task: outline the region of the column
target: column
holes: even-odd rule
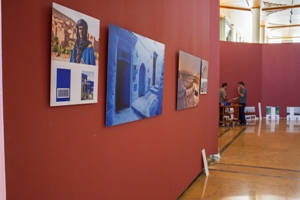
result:
[[[220,18],[220,40],[222,41],[226,41],[226,30],[225,32],[226,26],[226,19],[227,18],[224,17]]]
[[[266,43],[266,26],[265,25],[261,25],[260,28],[260,43]]]
[[[267,36],[265,39],[265,43],[269,43],[269,40]]]
[[[230,38],[232,42],[236,42],[237,41],[236,38],[236,31],[234,26],[232,23],[231,27]]]
[[[260,7],[256,7],[258,8],[251,8],[252,16],[252,42],[255,43],[259,43],[260,41]]]

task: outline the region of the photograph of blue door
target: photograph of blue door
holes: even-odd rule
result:
[[[110,24],[109,29],[108,62],[107,91],[106,114],[106,126],[111,126],[125,123],[155,116],[162,114],[162,99],[163,89],[164,59],[165,45],[145,37],[116,26]]]

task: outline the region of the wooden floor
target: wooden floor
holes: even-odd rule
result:
[[[193,183],[179,198],[179,200],[188,200],[207,199],[218,200],[218,199],[227,200],[300,200],[300,123],[294,122],[290,123],[284,120],[276,121],[257,121],[255,125],[243,127],[236,126],[232,128],[224,127],[219,127],[219,141],[220,157],[209,161],[209,176],[207,177],[204,173],[196,179]]]

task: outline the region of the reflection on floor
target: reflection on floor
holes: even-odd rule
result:
[[[220,199],[225,200],[253,200],[263,200],[300,199],[300,123],[282,120],[278,121],[258,121],[254,126],[238,127],[240,126],[230,127],[219,127],[219,140],[220,158],[214,158],[209,161],[209,175],[207,178],[204,173],[196,179],[194,183],[182,194],[179,200],[184,200],[209,199],[216,200]]]

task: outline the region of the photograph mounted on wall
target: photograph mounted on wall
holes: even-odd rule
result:
[[[177,110],[180,110],[189,108],[197,106],[199,102],[199,97],[200,79],[200,75],[201,59],[197,57],[182,51],[179,51],[179,62],[178,71],[177,92]]]
[[[51,48],[51,67],[50,100],[50,106],[63,106],[79,104],[84,104],[97,103],[98,68],[99,46],[99,37],[100,21],[94,18],[55,3],[53,3],[52,10]]]
[[[201,69],[201,85],[200,94],[207,94],[207,90],[208,78],[208,61],[204,60],[202,60]]]
[[[108,56],[107,96],[106,103],[106,126],[112,126],[125,123],[152,117],[157,116],[162,114],[163,83],[164,83],[164,63],[165,45],[161,43],[132,32],[114,25],[110,24],[109,29]]]
[[[82,71],[82,75],[81,90],[81,100],[93,100],[94,96],[93,97],[94,89],[94,72],[84,71]]]

